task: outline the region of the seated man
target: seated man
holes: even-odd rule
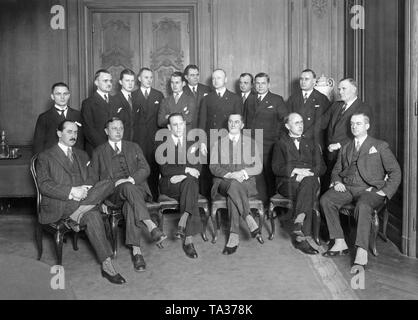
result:
[[[368,130],[370,126],[370,118],[364,113],[354,113],[351,117],[351,131],[354,137],[352,141],[342,146],[332,173],[330,189],[321,197],[320,203],[325,215],[331,239],[335,239],[335,244],[322,255],[332,257],[348,254],[348,249],[340,223],[339,214],[339,209],[343,206],[354,201],[355,205],[354,215],[357,222],[356,239],[355,244],[357,248],[354,264],[363,266],[367,264],[370,229],[373,210],[383,203],[386,197],[390,199],[396,191],[401,181],[401,168],[386,142],[368,136]]]
[[[57,127],[58,143],[52,147],[39,154],[37,165],[37,179],[42,197],[39,221],[42,225],[57,222],[61,219],[66,218],[66,224],[77,232],[79,224],[86,225],[86,233],[99,259],[102,263],[102,275],[112,283],[121,284],[127,281],[116,271],[111,258],[112,254],[112,249],[106,237],[103,221],[97,206],[110,192],[112,187],[108,180],[92,186],[88,179],[88,167],[89,160],[88,156],[84,151],[74,148],[77,138],[78,127],[75,123],[65,119]]]
[[[163,154],[162,149],[157,149],[156,156],[156,160],[160,167],[161,177],[159,183],[160,193],[168,196],[174,198],[179,201],[181,217],[178,226],[176,237],[181,238],[185,237],[183,245],[183,249],[187,256],[191,258],[197,258],[198,256],[193,244],[192,235],[200,231],[192,227],[198,225],[200,214],[198,206],[199,192],[199,179],[201,167],[200,162],[195,164],[190,163],[189,149],[191,143],[186,143],[186,134],[185,129],[186,125],[186,121],[181,113],[172,113],[168,119],[169,124],[167,126],[171,133],[166,142],[161,143],[165,145],[167,152],[167,158],[163,158]],[[193,220],[197,220],[195,224]]]
[[[314,208],[314,204],[318,201],[317,194],[320,186],[319,177],[325,173],[326,168],[324,163],[319,145],[314,143],[313,141],[302,136],[304,126],[302,117],[297,113],[292,113],[284,118],[285,126],[288,129],[289,133],[276,142],[273,151],[272,169],[278,180],[277,191],[284,196],[294,200],[293,212],[295,217],[293,233],[296,235],[296,247],[306,254],[317,254],[319,252],[311,246],[307,240],[312,234],[312,212]]]
[[[228,119],[228,129],[229,133],[217,140],[211,149],[210,162],[210,170],[214,177],[211,195],[213,200],[218,193],[227,198],[227,207],[230,220],[230,232],[228,241],[223,251],[223,254],[233,254],[237,249],[239,242],[239,217],[244,218],[247,223],[251,233],[252,237],[256,237],[260,244],[264,242],[257,224],[254,219],[250,214],[249,198],[253,196],[257,195],[255,176],[261,173],[262,169],[262,161],[255,141],[248,136],[244,136],[241,132],[244,126],[243,119],[240,114],[231,114]]]
[[[150,172],[149,166],[144,156],[140,147],[135,143],[128,141],[122,140],[124,129],[123,122],[118,118],[114,117],[108,120],[104,129],[109,141],[97,147],[93,152],[91,164],[92,168],[92,174],[96,180],[111,180],[114,187],[109,200],[118,205],[122,205],[122,210],[126,223],[126,245],[132,247],[133,261],[135,271],[145,271],[146,265],[140,247],[140,226],[145,225],[150,233],[153,240],[159,245],[167,237],[155,224],[151,219],[146,205],[146,201],[152,201],[152,196],[146,180]]]

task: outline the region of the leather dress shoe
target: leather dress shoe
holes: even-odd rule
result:
[[[301,223],[294,223],[293,230],[292,232],[297,236],[299,236],[303,237],[304,235],[303,231],[302,230],[303,224]]]
[[[162,243],[167,237],[162,231],[157,228],[159,227],[155,227],[151,232],[151,237],[153,241],[155,241],[157,246],[161,248],[162,247]]]
[[[263,239],[259,228],[256,229],[251,232],[251,235],[252,237],[257,239],[259,243],[263,244],[264,242],[264,240]]]
[[[176,232],[175,236],[177,239],[181,239],[185,238],[185,228],[181,226],[178,226],[177,232]]]
[[[198,256],[193,244],[194,243],[189,243],[191,244],[183,244],[183,249],[187,256],[193,259],[197,258]]]
[[[231,247],[229,247],[225,246],[222,253],[225,255],[230,255],[236,252],[236,251],[238,247],[238,244],[237,246]]]
[[[102,276],[108,280],[110,282],[114,284],[122,284],[126,283],[126,280],[118,273],[114,275],[111,275],[102,269],[101,272]]]
[[[319,253],[319,251],[313,248],[308,242],[309,241],[304,240],[300,242],[296,242],[295,247],[303,252],[303,253],[308,254],[314,255]]]
[[[142,255],[141,254],[137,254],[133,256],[133,260],[134,268],[135,271],[140,272],[145,271],[146,267],[146,264],[144,259]]]
[[[324,257],[331,257],[344,256],[349,254],[349,250],[348,249],[344,249],[346,250],[334,251],[328,250],[324,253],[323,254]]]
[[[70,218],[67,219],[63,221],[63,222],[65,226],[69,229],[71,229],[75,232],[79,232],[80,230],[80,226],[77,222]]]

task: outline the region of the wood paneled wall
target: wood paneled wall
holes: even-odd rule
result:
[[[297,83],[300,71],[307,67],[313,68],[319,75],[324,74],[337,80],[342,77],[344,66],[343,10],[341,1],[335,0],[160,0],[153,1],[68,0],[51,1],[8,0],[0,2],[0,48],[2,71],[0,82],[0,129],[7,130],[11,144],[30,145],[37,116],[50,106],[50,87],[54,82],[65,81],[69,83],[72,96],[69,104],[78,109],[86,96],[91,79],[87,76],[88,64],[88,52],[90,8],[97,7],[113,9],[143,6],[148,8],[181,5],[189,5],[195,8],[196,55],[193,62],[200,66],[203,81],[209,83],[212,70],[218,67],[226,69],[228,77],[228,87],[234,91],[240,72],[268,72],[271,77],[271,90],[287,99],[291,92],[292,83]],[[56,4],[62,4],[66,10],[66,30],[54,30],[50,29],[51,7]]]

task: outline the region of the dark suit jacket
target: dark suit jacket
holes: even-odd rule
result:
[[[197,111],[196,113],[198,118],[200,109],[201,103],[204,97],[212,91],[210,87],[200,83],[198,83],[197,88],[197,93],[195,96],[192,92],[187,84],[183,87],[183,92],[195,98],[196,105]]]
[[[275,144],[273,150],[272,170],[278,178],[279,185],[290,180],[292,171],[296,168],[304,168],[311,169],[315,176],[320,176],[324,174],[326,170],[326,166],[323,159],[320,147],[311,140],[303,137],[300,142],[298,151],[293,140],[288,135],[284,135]]]
[[[33,150],[34,154],[38,153],[50,148],[58,143],[57,128],[62,119],[54,106],[41,114],[39,116],[36,123],[33,141]],[[72,108],[68,107],[66,120],[76,121],[81,124],[82,123],[80,111],[76,110]],[[80,149],[84,149],[84,143],[83,126],[78,127],[78,132],[77,141],[75,147]]]
[[[112,117],[112,107],[114,104],[113,97],[109,95],[109,104],[96,92],[92,96],[86,99],[82,102],[82,106],[81,110],[82,120],[86,142],[86,150],[89,155],[93,154],[92,153],[93,149],[107,141],[107,136],[104,130],[105,125],[108,120]]]
[[[241,145],[241,149],[237,148],[234,150],[232,143],[227,135],[219,139],[214,143],[210,153],[210,163],[209,168],[214,178],[210,197],[215,198],[218,192],[218,188],[225,175],[229,172],[239,171],[245,169],[250,178],[244,181],[243,182],[247,189],[249,196],[257,195],[257,192],[255,176],[261,173],[263,165],[258,149],[257,145],[254,140],[242,134],[237,145]],[[242,153],[237,159],[242,160],[238,163],[233,163],[233,151]]]
[[[314,89],[304,105],[303,100],[302,89],[288,98],[287,105],[288,113],[295,112],[302,116],[304,123],[304,131],[303,133],[306,138],[318,141],[323,149],[325,147],[325,143],[323,139],[323,132],[327,127],[328,123],[326,114],[330,106],[330,102],[326,96],[315,89]]]
[[[341,111],[344,104],[344,101],[338,101],[332,104],[329,110],[329,116],[328,114],[329,122],[327,132],[327,147],[331,144],[338,143],[342,146],[350,141],[354,138],[351,132],[350,123],[351,117],[354,113],[361,112],[367,112],[370,116],[371,111],[369,107],[362,102],[358,97],[345,113],[341,115]]]
[[[136,124],[134,132],[134,142],[138,143],[143,151],[148,162],[154,159],[154,153],[156,144],[155,141],[155,134],[159,129],[157,120],[159,108],[164,97],[162,93],[155,89],[151,88],[148,98],[146,100],[140,88],[132,93],[135,109],[139,109],[139,112],[137,112],[134,120]]]
[[[258,106],[257,103],[257,94],[248,97],[245,103],[244,121],[247,129],[258,129],[263,129],[263,148],[264,160],[267,160],[266,156],[270,153],[273,145],[283,132],[283,118],[288,114],[287,109],[282,97],[279,95],[268,92]],[[252,130],[252,136],[256,131]]]
[[[112,103],[112,111],[113,115],[119,118],[123,121],[124,125],[124,131],[123,140],[133,141],[133,136],[135,124],[134,120],[136,115],[139,111],[138,106],[133,103],[132,110],[128,102],[125,97],[121,91],[119,91],[113,96]]]
[[[72,175],[69,165],[67,163],[67,156],[57,144],[52,147],[40,153],[37,162],[37,181],[42,195],[43,195],[40,208],[39,222],[45,224],[55,222],[61,218],[65,208],[69,206],[75,211],[78,207],[80,203],[76,201],[68,199],[72,187],[76,187],[71,185]],[[83,151],[76,148],[72,148],[74,159],[78,162],[82,178],[85,184],[91,184],[91,180],[89,180],[89,171],[87,166],[89,161],[88,155]]]
[[[199,118],[199,128],[204,129],[208,134],[210,129],[215,129],[228,128],[228,119],[230,114],[242,114],[243,108],[241,97],[237,95],[228,90],[226,90],[224,94],[221,98],[217,95],[216,91],[211,92],[203,98],[200,109]]]
[[[128,168],[129,175],[135,180],[135,185],[143,189],[152,198],[151,192],[147,183],[147,179],[150,173],[150,168],[145,158],[141,149],[138,144],[128,141],[122,140],[122,151],[125,156]],[[118,179],[113,175],[112,164],[112,156],[114,152],[110,144],[106,142],[95,149],[92,156],[91,163],[91,175],[94,179],[95,182],[103,180],[111,180],[114,184]]]
[[[384,141],[379,140],[372,137],[368,136],[361,146],[359,157],[357,161],[357,167],[362,178],[366,183],[384,192],[389,199],[394,195],[401,181],[402,176],[400,167],[395,157],[389,148],[389,145]],[[347,176],[347,170],[350,165],[354,149],[354,139],[342,147],[338,155],[338,158],[332,172],[332,182],[342,182],[342,179]],[[385,180],[386,175],[389,177]]]
[[[187,131],[193,128],[197,128],[197,119],[198,115],[197,113],[196,102],[193,96],[188,95],[183,92],[176,105],[173,94],[168,97],[164,98],[159,109],[158,114],[158,126],[166,128],[168,122],[165,115],[169,115],[173,113],[182,113],[185,120],[187,127]]]
[[[171,134],[166,141],[160,143],[159,147],[156,153],[156,160],[159,165],[161,175],[159,183],[160,189],[161,194],[167,194],[166,190],[168,190],[172,187],[172,183],[170,181],[171,177],[178,175],[189,175],[185,173],[186,167],[194,168],[201,172],[201,162],[191,164],[189,155],[198,158],[195,152],[191,153],[194,143],[189,141],[183,140],[182,147],[178,149],[178,154],[176,154],[176,149]],[[162,152],[162,148],[166,148],[167,152],[165,154]]]

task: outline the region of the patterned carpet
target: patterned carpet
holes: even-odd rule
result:
[[[195,237],[195,246],[200,258],[194,260],[186,257],[181,248],[181,243],[172,238],[179,215],[170,215],[165,220],[164,231],[170,236],[163,249],[159,249],[151,243],[148,235],[144,232],[142,250],[148,269],[142,273],[136,273],[133,269],[129,250],[120,244],[117,258],[118,268],[127,281],[126,285],[116,286],[101,277],[100,269],[87,240],[79,239],[79,251],[73,251],[70,240],[64,246],[63,264],[65,269],[66,287],[73,291],[76,299],[109,299],[164,300],[168,299],[181,300],[272,300],[305,299],[313,300],[324,299],[357,299],[356,295],[339,271],[332,260],[319,255],[307,256],[294,248],[285,229],[277,227],[275,239],[269,242],[266,227],[263,231],[265,244],[261,245],[249,236],[247,229],[242,224],[240,246],[234,255],[226,256],[221,253],[225,242],[225,235],[221,230],[217,243],[204,242],[199,235]],[[20,257],[25,260],[24,267],[34,271],[41,265],[48,271],[46,264],[51,266],[56,263],[51,238],[44,238],[44,253],[41,262],[35,261],[37,252],[33,238],[33,229],[34,219],[29,215],[4,215],[0,216],[0,254]],[[26,291],[21,291],[21,299],[45,299],[38,295],[35,289],[32,296]],[[0,278],[0,288],[18,277],[12,276],[8,279]],[[51,273],[41,281],[40,287],[49,286]],[[33,279],[33,274],[19,271],[13,267],[13,271],[27,276],[27,279]],[[19,291],[9,298],[19,298]],[[72,297],[67,293],[64,298]],[[56,299],[64,299],[56,295]]]

